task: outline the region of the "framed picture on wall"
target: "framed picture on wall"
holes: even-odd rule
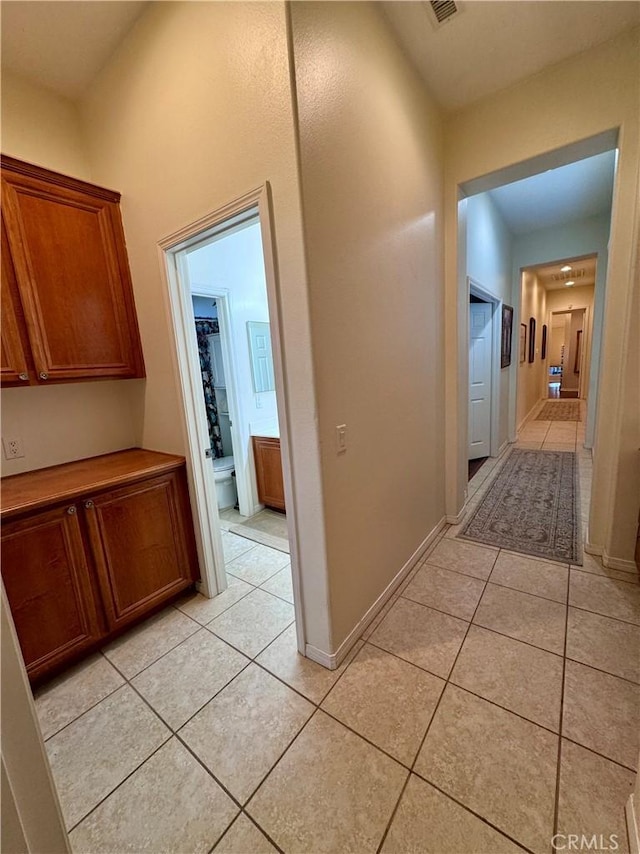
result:
[[[534,317],[530,317],[529,324],[529,338],[528,361],[529,363],[533,363],[535,359],[535,345],[536,325],[536,321]]]
[[[520,363],[524,362],[526,358],[526,344],[527,328],[525,324],[521,323],[520,326],[519,353],[519,359]]]
[[[547,336],[547,326],[545,323],[542,328],[541,356],[541,360],[545,360],[546,356]]]
[[[508,367],[511,363],[512,337],[513,313],[513,307],[503,304],[502,309],[502,322],[501,345],[501,368]]]
[[[581,349],[582,337],[582,330],[578,330],[576,337],[575,359],[574,366],[574,373],[579,374],[580,372]]]

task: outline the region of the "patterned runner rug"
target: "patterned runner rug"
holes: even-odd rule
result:
[[[542,408],[535,420],[576,421],[581,421],[580,408],[580,402],[576,400],[571,401],[563,400],[549,401]]]
[[[476,510],[460,531],[458,537],[551,560],[582,566],[577,462],[575,453],[514,449],[504,464]]]

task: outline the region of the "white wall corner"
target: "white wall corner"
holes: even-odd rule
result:
[[[603,547],[594,543],[590,542],[589,535],[589,528],[588,524],[585,524],[584,529],[584,551],[589,554],[600,557],[603,555]]]
[[[626,803],[625,812],[629,842],[630,854],[640,854],[640,825],[635,796],[633,792]]]
[[[365,630],[392,596],[399,586],[447,524],[447,518],[443,517],[422,542],[389,584],[363,616],[334,653],[327,653],[310,644],[306,644],[305,651],[306,657],[331,670],[337,669]],[[461,518],[465,511],[458,514]]]
[[[448,515],[445,517],[445,521],[447,524],[454,525],[460,524],[466,515],[467,509],[468,498],[465,502],[465,506],[460,510],[458,514],[454,515]]]

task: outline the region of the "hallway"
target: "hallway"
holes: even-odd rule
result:
[[[634,781],[640,719],[640,588],[634,575],[605,569],[597,558],[585,554],[583,567],[570,567],[455,539],[456,527],[448,525],[336,672],[331,672],[298,655],[282,565],[289,558],[225,533],[225,546],[239,563],[239,576],[217,600],[191,597],[129,634],[119,644],[37,694],[37,703],[75,852],[165,851],[170,852],[361,852],[463,854],[527,851],[550,852],[553,833],[614,834],[621,852],[628,851],[623,807]],[[578,448],[584,520],[590,486],[590,453],[580,449],[584,422],[530,422],[522,429],[517,446],[567,450]],[[472,509],[486,491],[503,460],[489,459],[469,485]],[[233,612],[254,618],[260,641],[248,640],[234,629]],[[263,572],[246,558],[263,553],[269,558]],[[259,597],[264,608],[251,611],[250,600]]]

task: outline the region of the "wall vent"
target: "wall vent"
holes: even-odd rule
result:
[[[459,4],[451,0],[431,0],[426,4],[430,9],[432,20],[434,27],[439,27],[448,21],[460,11]]]
[[[560,282],[579,279],[586,277],[586,268],[580,269],[572,269],[571,271],[556,273],[551,276],[552,280],[556,282]]]

